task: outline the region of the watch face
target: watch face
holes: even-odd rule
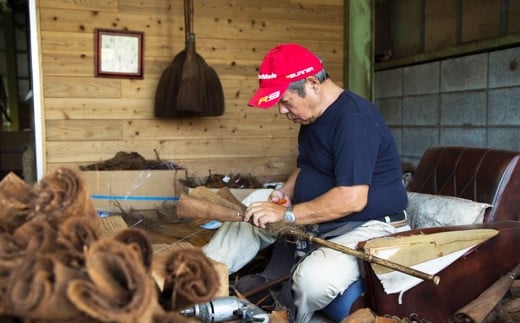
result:
[[[284,220],[287,222],[291,222],[291,223],[295,221],[295,217],[292,206],[289,206],[286,210],[284,214]]]

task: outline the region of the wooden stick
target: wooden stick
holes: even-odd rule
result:
[[[329,241],[298,230],[289,228],[283,232],[283,233],[295,236],[318,244],[332,249],[338,251],[351,255],[368,262],[377,264],[424,280],[432,281],[434,285],[438,285],[440,281],[440,276],[432,275],[426,273],[388,260],[347,247],[340,244]]]
[[[452,317],[452,321],[456,323],[473,322],[482,322],[501,300],[507,292],[514,281],[515,281],[516,277],[520,275],[520,263],[509,272],[500,278],[483,292],[475,299],[468,304],[457,311]]]

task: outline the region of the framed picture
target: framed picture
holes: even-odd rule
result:
[[[143,32],[131,31],[125,31],[102,29],[95,29],[95,76],[104,77],[143,78]]]

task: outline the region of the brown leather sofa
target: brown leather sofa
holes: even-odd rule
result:
[[[440,284],[436,286],[432,282],[424,281],[403,294],[401,305],[398,300],[398,294],[386,294],[379,280],[368,262],[362,262],[362,270],[366,288],[364,299],[365,305],[381,316],[387,314],[408,317],[412,312],[432,322],[448,322],[455,312],[475,299],[486,289],[520,262],[520,152],[481,148],[455,147],[432,147],[424,153],[408,187],[408,191],[454,196],[494,205],[485,212],[484,224],[410,230],[395,235],[410,235],[455,230],[463,230],[479,228],[493,228],[498,230],[499,234],[469,251],[462,257],[437,274],[440,278]],[[358,247],[363,248],[363,243]]]

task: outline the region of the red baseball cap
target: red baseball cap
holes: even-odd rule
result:
[[[287,44],[280,44],[271,49],[264,58],[260,66],[258,75],[259,83],[259,87],[247,104],[250,106],[260,108],[269,108],[277,103],[288,88],[290,83],[304,79],[321,71],[323,67],[319,58],[307,49],[299,45],[289,43]]]

